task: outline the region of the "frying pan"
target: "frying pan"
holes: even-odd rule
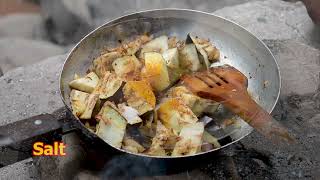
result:
[[[93,60],[96,57],[106,48],[119,46],[121,42],[129,41],[142,34],[148,34],[156,36],[165,35],[178,37],[180,39],[185,39],[188,33],[192,33],[204,38],[209,38],[218,48],[221,52],[221,61],[212,65],[230,64],[242,72],[248,77],[248,90],[256,101],[260,105],[268,112],[272,111],[279,97],[280,85],[280,75],[277,63],[271,52],[262,41],[240,26],[230,21],[212,14],[192,10],[176,9],[159,9],[139,12],[124,16],[109,22],[97,28],[82,39],[73,49],[70,53],[65,62],[61,73],[60,82],[60,91],[62,99],[66,106],[71,111],[70,99],[69,95],[71,90],[68,84],[73,78],[75,73],[85,75]],[[222,147],[207,152],[203,152],[192,156],[198,156],[214,152],[240,140],[252,132],[252,128],[239,118],[236,124],[221,130],[221,123],[218,119],[214,124],[209,123],[206,128],[223,142]],[[86,129],[80,121],[76,120],[79,124],[79,128],[88,136],[98,138],[95,134]],[[220,108],[216,117],[220,117],[231,116],[223,108]],[[161,157],[139,154],[134,155],[155,158],[178,158],[176,157]],[[116,148],[117,150],[127,153],[132,154],[121,149]],[[187,158],[191,156],[177,157],[180,158]],[[268,81],[268,86],[264,83]],[[224,141],[227,137],[228,141]]]

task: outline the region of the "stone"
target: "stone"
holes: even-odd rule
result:
[[[314,48],[301,43],[296,42],[292,40],[268,40],[270,41],[265,41],[267,45],[271,50],[277,61],[280,67],[280,71],[282,83],[281,94],[284,96],[294,93],[299,95],[310,94],[315,93],[319,87],[320,81],[320,51]]]
[[[144,0],[124,0],[120,1],[116,0],[110,0],[106,1],[100,0],[77,0],[57,0],[53,1],[49,0],[41,0],[41,6],[43,10],[43,14],[47,17],[47,28],[50,38],[54,41],[60,44],[65,44],[74,43],[81,39],[84,35],[94,28],[103,24],[112,19],[131,13],[148,9],[171,8],[179,8],[200,10],[208,12],[214,11],[223,7],[244,3],[253,0],[223,0],[225,1],[217,0],[181,0],[177,1],[167,0],[156,1]]]
[[[309,121],[309,125],[320,129],[320,114],[316,114],[316,115],[312,117]],[[311,135],[308,137],[314,137],[314,134],[313,136],[311,132]]]
[[[232,6],[252,1],[253,0],[226,0],[222,1],[218,0],[196,0],[190,1],[186,0],[174,1],[168,0],[158,1],[140,0],[136,0],[136,8],[140,10],[146,9],[167,8],[181,8],[199,10],[207,12],[211,12],[222,8],[228,6]]]
[[[261,39],[281,40],[288,39],[294,39],[307,44],[311,45],[315,47],[320,47],[320,32],[319,28],[315,26],[310,18],[304,5],[300,2],[293,3],[276,0],[268,0],[264,1],[250,2],[235,6],[223,8],[214,12],[215,15],[218,15],[235,22],[239,24],[248,30]]]
[[[38,13],[29,13],[21,14],[23,13],[19,14],[12,14],[5,16],[1,16],[0,19],[0,37],[16,37],[30,39],[45,39],[46,37],[46,33],[44,27],[44,22],[42,16]]]
[[[212,12],[227,6],[231,6],[240,4],[252,1],[253,0],[222,0],[224,1],[218,0],[181,0],[177,1],[167,0],[156,1],[144,0],[134,0],[136,1],[129,0],[125,0],[121,1],[113,0],[105,1],[97,0],[95,1],[89,1],[89,6],[91,10],[92,17],[93,17],[95,22],[95,26],[99,26],[108,21],[123,15],[140,11],[153,9],[168,8],[173,8],[190,9],[203,11],[208,12]]]
[[[33,162],[32,158],[27,158],[29,159],[24,160],[8,166],[1,168],[0,169],[0,175],[1,179],[21,179],[28,180],[35,179],[39,179],[38,172],[36,168],[33,164]]]
[[[72,43],[76,43],[93,28],[92,25],[93,21],[90,13],[88,5],[87,0],[70,0],[72,1],[64,0],[57,0],[53,1],[49,0],[42,0],[40,1],[42,13],[46,18],[46,27],[48,34],[49,38],[56,43],[66,45]]]
[[[62,66],[66,56],[64,55],[51,57],[37,64],[25,67],[21,67],[7,73],[0,77],[0,113],[2,117],[0,122],[0,126],[7,124],[26,118],[44,113],[51,113],[64,106],[59,94],[59,77]]]
[[[320,130],[319,126],[320,118],[320,109],[315,106],[315,100],[311,97],[314,95],[298,95],[301,101],[297,103],[299,107],[292,106],[290,100],[291,102],[292,95],[288,96],[281,96],[281,97],[273,113],[274,118],[282,123],[290,132],[291,136],[295,137],[296,141],[295,143],[288,145],[273,144],[264,137],[263,137],[255,131],[241,141],[241,143],[245,149],[253,149],[258,152],[266,152],[269,154],[266,158],[269,162],[272,173],[277,175],[278,179],[297,179],[300,175],[303,178],[310,178],[312,179],[318,177],[320,165],[320,157],[318,148],[320,144],[318,137],[320,137]]]
[[[23,39],[17,38],[0,38],[0,55],[1,53],[0,62],[0,66],[3,72],[5,73],[14,68],[18,67],[32,64],[40,61],[48,57],[62,54],[66,53],[65,48],[58,46],[46,41],[34,40]]]

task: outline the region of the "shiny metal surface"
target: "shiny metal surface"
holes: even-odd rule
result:
[[[93,60],[105,47],[114,47],[119,45],[119,40],[124,41],[132,40],[136,36],[145,33],[151,34],[156,36],[163,35],[176,36],[180,39],[185,39],[188,33],[192,33],[201,37],[210,39],[221,51],[221,61],[212,65],[229,64],[237,68],[247,76],[249,81],[249,85],[248,89],[256,101],[268,112],[272,111],[279,97],[280,89],[280,75],[277,63],[270,51],[263,42],[258,39],[242,27],[230,21],[214,15],[197,11],[177,9],[162,9],[140,12],[118,18],[101,26],[82,39],[71,52],[66,60],[61,74],[60,83],[60,87],[62,98],[67,107],[71,110],[69,95],[70,89],[67,83],[72,80],[75,73],[85,75]],[[227,129],[227,133],[232,140],[220,148],[221,149],[241,139],[249,134],[253,129],[240,119],[237,125]],[[218,116],[224,116],[224,110],[218,111]],[[219,126],[209,127],[215,131]],[[139,155],[139,156],[152,157],[152,156]],[[162,158],[173,158],[171,157],[159,157]],[[211,152],[218,150],[214,148]],[[264,82],[268,82],[266,87]]]

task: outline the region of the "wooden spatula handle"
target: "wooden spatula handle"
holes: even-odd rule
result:
[[[274,142],[277,143],[281,142],[284,140],[290,143],[294,141],[290,136],[286,129],[267,112],[262,108],[251,98],[247,92],[245,92],[222,103],[226,106],[226,107],[238,115],[247,122],[250,126],[254,127],[257,131],[264,135]]]

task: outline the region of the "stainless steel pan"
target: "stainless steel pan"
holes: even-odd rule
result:
[[[118,46],[120,42],[132,39],[136,36],[146,33],[155,35],[156,36],[164,34],[171,36],[176,36],[180,39],[185,39],[187,34],[191,32],[201,37],[209,38],[221,50],[221,61],[213,65],[225,64],[229,64],[235,67],[245,74],[249,80],[249,85],[248,90],[260,105],[269,112],[272,111],[279,97],[280,85],[280,78],[279,69],[276,61],[271,52],[262,41],[240,26],[223,18],[211,14],[198,11],[178,9],[160,9],[140,12],[124,16],[107,23],[94,30],[80,41],[70,53],[65,62],[61,73],[60,84],[61,95],[64,102],[71,112],[70,99],[69,97],[70,91],[68,84],[73,78],[75,73],[85,74],[91,64],[93,59],[98,56],[104,48]],[[228,137],[229,139],[221,148],[196,155],[204,154],[216,151],[229,145],[243,138],[252,132],[252,128],[240,119],[237,124],[226,129],[219,129],[219,122],[206,128],[221,139]],[[83,124],[79,125],[88,135],[96,137],[93,133],[87,131]],[[223,109],[216,116],[226,115]],[[155,158],[174,158],[176,157],[153,157]],[[152,157],[140,154],[137,156]],[[268,82],[268,86],[265,86],[265,82]],[[119,151],[124,151],[118,148]]]

